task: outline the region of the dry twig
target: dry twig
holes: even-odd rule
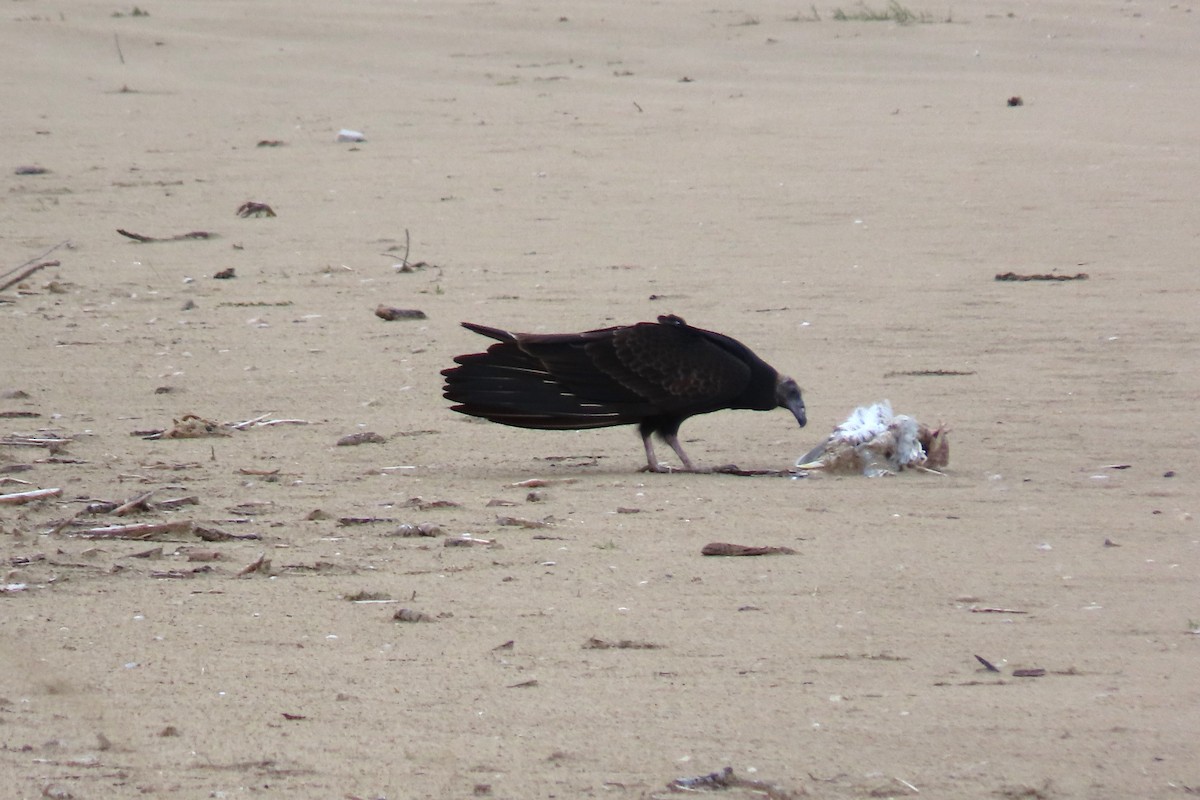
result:
[[[183,520],[161,523],[144,523],[106,526],[86,529],[71,534],[88,539],[119,539],[142,540],[161,535],[174,535],[192,533],[195,526],[193,522]]]
[[[52,260],[35,264],[27,268],[19,274],[0,285],[0,291],[3,291],[11,287],[20,283],[39,270],[48,267],[55,267],[60,266],[61,262],[57,260]]]
[[[704,546],[701,552],[703,556],[754,556],[769,555],[792,554],[797,553],[794,549],[782,546],[751,546],[719,542],[715,542]]]
[[[59,248],[70,245],[70,240],[64,240],[46,250],[42,253],[11,269],[4,273],[0,274],[0,279],[6,279],[5,283],[0,286],[0,292],[23,280],[34,272],[46,266],[59,266],[59,261],[43,261],[47,256]],[[8,280],[8,276],[31,267],[36,264],[33,268],[14,279]]]
[[[194,240],[203,240],[216,238],[217,234],[206,231],[194,231],[163,238],[144,235],[121,229],[117,229],[118,233],[137,242],[144,243],[151,243]]]
[[[62,493],[62,488],[54,488],[50,489],[41,489],[0,495],[0,504],[16,505],[23,504],[44,498],[60,496]]]

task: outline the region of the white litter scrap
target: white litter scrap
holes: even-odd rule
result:
[[[909,469],[938,473],[949,461],[948,429],[944,426],[933,429],[906,415],[895,415],[889,401],[885,400],[869,406],[858,407],[831,434],[824,442],[797,460],[795,468],[803,470],[821,470],[837,473],[856,473],[871,477],[890,475]]]

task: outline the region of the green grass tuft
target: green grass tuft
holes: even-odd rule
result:
[[[914,12],[896,0],[889,0],[886,7],[877,9],[867,5],[864,0],[860,0],[857,6],[848,11],[840,8],[834,10],[832,18],[838,21],[889,21],[902,25],[931,23],[935,21],[932,15],[925,12]],[[951,21],[948,15],[946,21]]]

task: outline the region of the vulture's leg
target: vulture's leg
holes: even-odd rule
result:
[[[645,470],[650,472],[667,473],[675,471],[697,472],[699,471],[684,451],[677,437],[677,430],[659,430],[658,432],[678,456],[683,465],[681,471],[660,463],[655,454],[652,442],[652,436],[655,432],[655,424],[648,422],[643,422],[639,429],[642,437],[647,459],[647,466]]]
[[[660,464],[655,454],[651,438],[651,432],[643,430],[642,435],[647,461],[647,466],[643,469],[650,472],[669,472],[671,469]]]
[[[684,451],[678,439],[677,432],[663,433],[663,438],[679,457],[685,471],[694,472],[698,471],[694,464]]]

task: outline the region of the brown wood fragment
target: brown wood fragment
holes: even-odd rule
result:
[[[751,556],[796,554],[795,550],[788,547],[766,546],[751,546],[719,542],[714,542],[704,546],[700,552],[705,556]]]
[[[55,267],[60,266],[60,261],[56,260],[46,261],[27,267],[14,277],[3,282],[0,286],[0,291],[3,291],[15,285],[17,285],[41,269],[48,267]]]
[[[264,551],[257,559],[241,569],[237,574],[237,577],[241,577],[251,575],[256,573],[266,575],[271,575],[271,561],[267,557]]]
[[[194,577],[194,573],[183,570],[174,569],[163,571],[151,571],[150,577],[158,579],[188,579]]]
[[[153,495],[156,490],[151,490],[138,495],[114,508],[111,513],[117,516],[125,516],[137,512],[147,512],[151,510],[147,502]]]
[[[209,573],[213,571],[213,567],[209,565],[204,565],[187,570],[175,569],[172,570],[151,572],[150,576],[154,578],[183,579],[189,579],[201,574]]]
[[[992,672],[999,673],[1001,670],[985,659],[978,655],[974,655],[974,657],[978,662],[984,666],[987,671]]]
[[[1073,275],[1045,273],[1041,274],[1019,274],[1014,272],[1000,273],[995,276],[995,281],[1006,282],[1047,281],[1060,281],[1087,280],[1090,276],[1086,273],[1077,273]]]
[[[539,686],[537,679],[532,679],[525,681],[510,685],[506,688],[531,688]]]
[[[232,513],[245,516],[253,516],[271,511],[275,505],[273,501],[246,501],[230,507],[228,510]]]
[[[631,640],[623,640],[611,642],[594,637],[590,637],[582,646],[582,649],[661,649],[662,645],[650,642]]]
[[[1026,614],[1030,612],[1025,611],[1005,608],[989,607],[971,607],[970,609],[971,613],[991,613],[1014,614]]]
[[[257,533],[237,534],[228,533],[219,529],[196,525],[192,528],[192,532],[200,539],[207,542],[226,541],[236,540],[237,541],[260,540],[261,536]]]
[[[417,309],[403,309],[380,304],[375,310],[375,315],[380,318],[386,321],[405,320],[422,320],[427,319],[426,313]]]
[[[107,526],[87,529],[72,534],[87,539],[119,539],[142,540],[161,535],[176,535],[192,533],[195,525],[190,521],[174,521],[163,523],[145,523]]]
[[[427,501],[420,497],[413,497],[401,504],[401,507],[408,508],[415,508],[422,511],[435,509],[454,508],[460,507],[459,503],[448,500],[439,500]]]
[[[797,478],[806,477],[806,473],[787,470],[755,469],[743,469],[733,464],[711,468],[710,472],[714,474],[718,474],[742,477],[795,477]]]
[[[203,240],[216,238],[217,234],[205,231],[194,231],[163,238],[148,236],[136,233],[123,229],[117,229],[117,233],[140,243],[150,243],[195,240]]]
[[[496,519],[496,524],[508,527],[519,527],[529,529],[540,529],[554,527],[550,522],[510,516],[498,516]]]
[[[150,549],[130,554],[128,557],[133,558],[157,560],[163,557],[163,548],[159,546]]]
[[[173,510],[181,507],[185,505],[199,505],[199,497],[194,496],[188,496],[176,498],[170,498],[155,502],[153,507],[157,510]]]
[[[374,517],[340,517],[337,521],[338,526],[347,526],[386,523],[394,523],[398,520],[394,518]]]
[[[1041,677],[1046,675],[1046,670],[1042,668],[1028,668],[1024,669],[1014,669],[1012,673],[1013,677]]]

